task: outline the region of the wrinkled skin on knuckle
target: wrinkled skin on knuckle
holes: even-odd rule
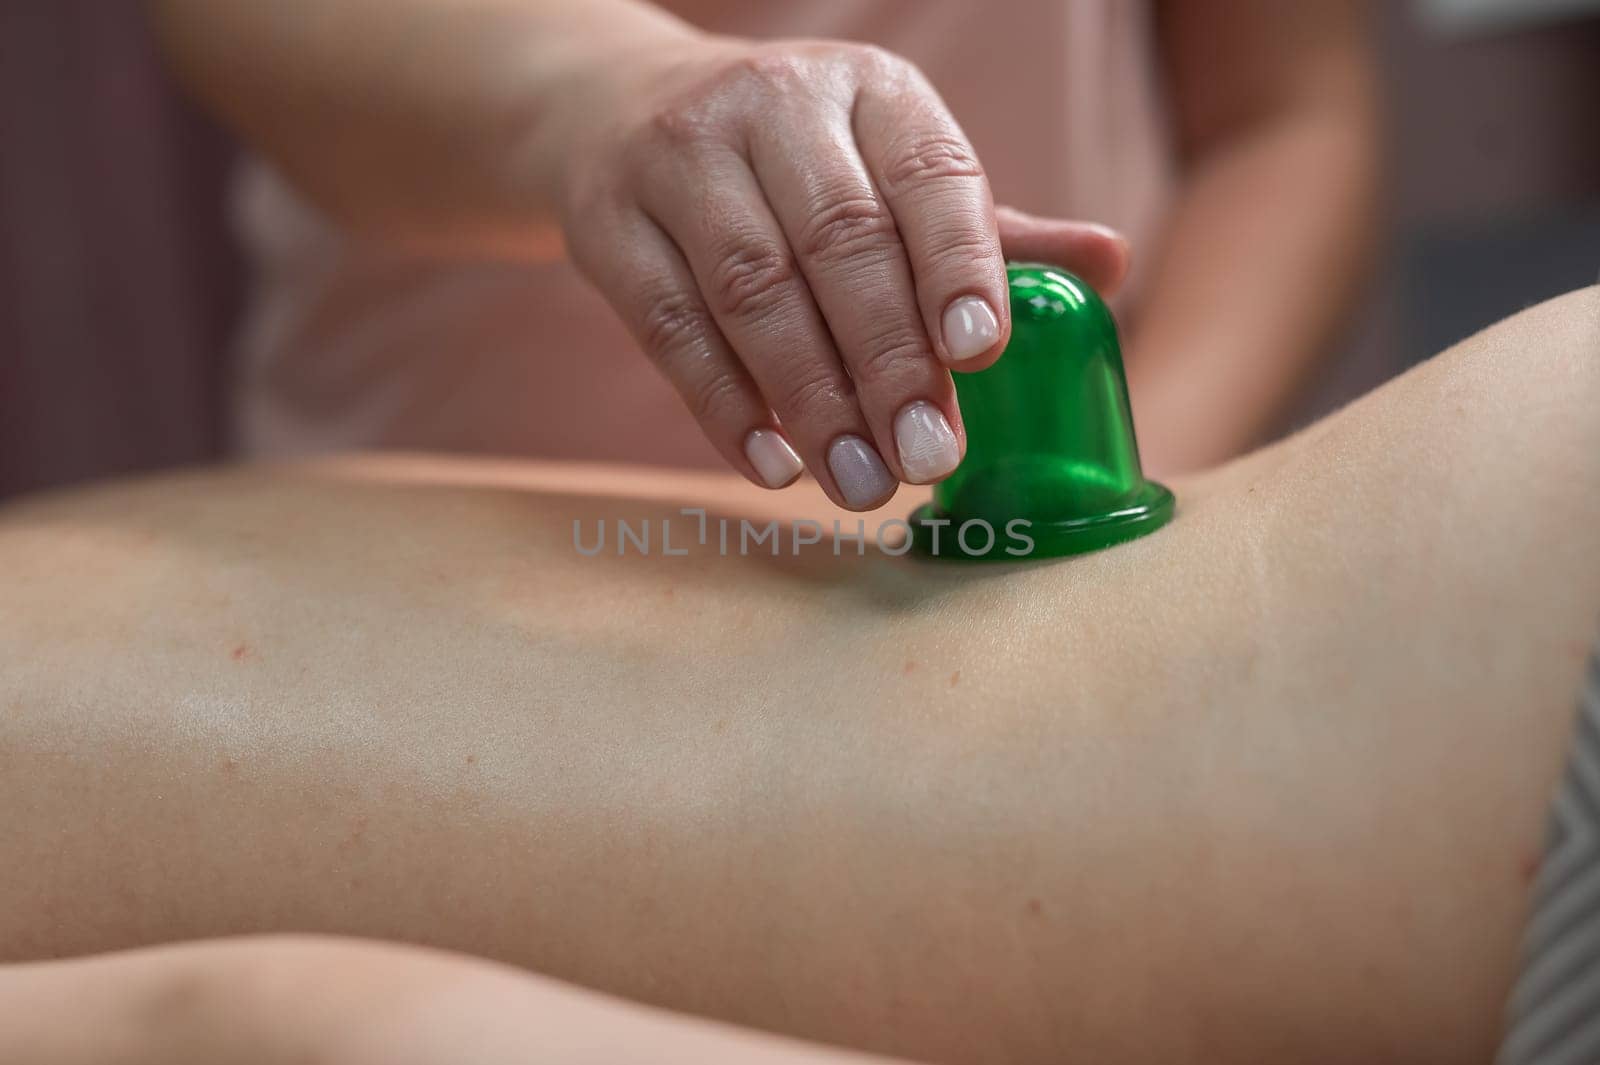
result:
[[[899,137],[885,147],[883,183],[891,196],[902,194],[923,184],[947,180],[983,179],[985,175],[974,151],[961,139],[947,131],[912,131]]]
[[[668,292],[649,298],[640,317],[638,329],[641,346],[658,365],[669,365],[677,355],[692,354],[704,349],[707,332],[707,323],[698,300],[688,293]]]
[[[828,412],[855,401],[848,385],[821,367],[796,360],[780,373],[773,390],[775,405],[786,424],[799,425],[812,418],[825,418]]]
[[[744,410],[744,395],[741,382],[731,374],[717,373],[679,388],[696,422],[708,427],[719,427],[735,422]]]
[[[795,268],[785,250],[765,239],[745,237],[736,239],[717,253],[709,276],[707,297],[722,314],[741,320],[757,319],[776,310],[784,300],[796,277]]]
[[[897,328],[866,340],[855,372],[860,380],[880,389],[893,388],[903,386],[909,388],[923,371],[923,367],[932,354],[927,343],[920,333],[907,328]]]
[[[803,256],[823,261],[846,259],[859,252],[891,250],[899,238],[894,219],[871,194],[865,191],[840,191],[829,195],[810,212],[798,239],[798,251]]]
[[[997,236],[993,235],[986,221],[976,218],[962,218],[960,223],[942,227],[930,236],[932,259],[936,267],[949,270],[953,274],[965,273],[975,264],[998,255],[1000,251]]]

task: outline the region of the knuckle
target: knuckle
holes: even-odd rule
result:
[[[729,373],[715,372],[698,379],[685,386],[684,395],[692,414],[697,421],[704,425],[720,424],[737,419],[743,411],[746,404],[744,387],[737,377]]]
[[[958,137],[941,131],[906,136],[890,146],[885,155],[884,182],[891,194],[928,182],[956,179],[982,179],[984,171],[971,147]]]
[[[881,46],[861,43],[844,45],[846,60],[859,69],[880,79],[896,82],[902,80],[915,73],[916,69],[913,64],[901,56]]]
[[[781,417],[787,412],[804,417],[809,413],[818,413],[841,406],[850,400],[848,387],[837,377],[819,368],[794,369],[777,385],[775,399]]]
[[[1001,252],[995,239],[984,224],[974,221],[969,224],[933,235],[929,242],[931,246],[928,254],[936,266],[949,269],[958,274],[969,273],[974,264],[997,258]]]
[[[873,196],[861,192],[829,197],[807,220],[799,236],[799,251],[805,257],[823,259],[848,256],[864,249],[890,246],[899,236],[893,218]]]
[[[679,291],[655,297],[648,302],[640,320],[640,341],[646,352],[659,364],[666,364],[674,355],[703,346],[706,335],[706,320],[698,301],[688,294]]]
[[[795,276],[795,268],[785,251],[768,241],[744,239],[717,257],[709,277],[710,297],[722,314],[742,319],[762,316],[774,310],[783,299]]]
[[[740,57],[733,65],[730,76],[742,88],[752,88],[779,93],[788,92],[807,80],[812,63],[804,57],[785,50],[772,49],[754,52]]]
[[[863,379],[881,382],[905,375],[907,368],[920,367],[932,357],[928,344],[919,333],[907,328],[901,328],[869,340],[864,347],[856,372]]]
[[[702,144],[712,139],[717,120],[706,110],[692,103],[677,101],[663,105],[650,112],[647,123],[651,144],[647,151],[656,151],[662,146],[685,148]]]

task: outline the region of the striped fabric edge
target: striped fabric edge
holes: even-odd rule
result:
[[[1496,1060],[1497,1065],[1600,1065],[1600,645],[1598,641],[1589,657],[1572,748],[1552,807],[1545,855],[1534,885],[1531,918],[1524,935],[1521,973],[1508,1004],[1506,1033]]]

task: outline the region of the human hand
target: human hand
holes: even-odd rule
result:
[[[931,86],[910,63],[873,47],[822,41],[758,43],[696,36],[581,76],[570,98],[583,100],[566,140],[558,208],[572,258],[613,304],[728,462],[756,484],[782,488],[808,467],[831,498],[848,509],[868,510],[888,502],[899,482],[930,483],[947,475],[961,459],[965,437],[949,372],[981,370],[998,358],[1010,334],[1005,258],[1050,262],[1075,271],[1103,292],[1114,288],[1127,266],[1126,242],[1102,226],[1037,218],[995,207],[977,155]]]

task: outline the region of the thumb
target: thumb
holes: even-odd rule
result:
[[[995,208],[1002,251],[1008,260],[1037,262],[1061,267],[1081,277],[1101,295],[1108,296],[1120,285],[1128,270],[1131,254],[1129,243],[1119,232],[1103,225],[1078,221],[1042,218],[1004,206]]]

